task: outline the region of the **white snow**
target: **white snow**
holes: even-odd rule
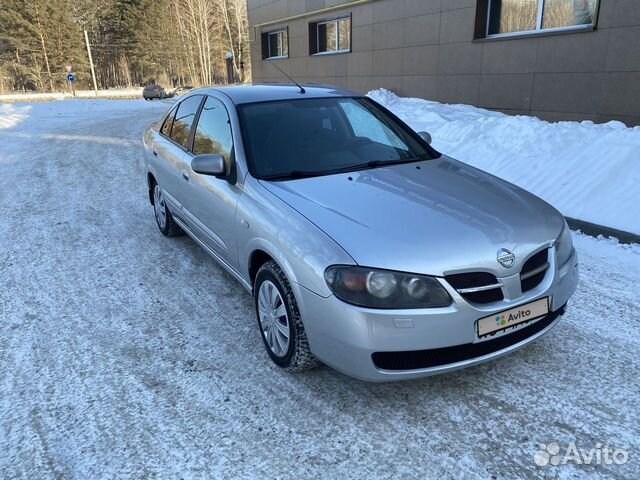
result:
[[[402,98],[387,90],[381,89],[369,92],[369,96],[391,110],[417,131],[427,131],[432,135],[434,147],[441,152],[505,179],[530,191],[552,204],[566,216],[634,233],[640,234],[640,127],[628,128],[621,122],[614,121],[604,124],[595,124],[589,121],[552,123],[528,116],[511,116],[466,105],[451,105],[415,98]]]
[[[0,130],[14,127],[29,116],[29,111],[31,110],[31,106],[25,106],[19,107],[12,104],[0,104]]]
[[[3,94],[0,95],[0,102],[27,102],[44,101],[74,99],[87,99],[96,98],[96,94],[94,90],[77,90],[74,97],[73,93],[69,92],[51,92],[39,93],[35,92]],[[142,88],[136,87],[134,88],[118,88],[102,90],[98,90],[97,98],[142,98]]]

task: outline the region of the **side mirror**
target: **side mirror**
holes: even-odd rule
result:
[[[419,132],[418,134],[426,143],[431,144],[432,140],[432,139],[431,135],[427,132],[421,131],[423,132]]]
[[[191,162],[191,166],[194,172],[205,175],[208,175],[218,177],[224,176],[226,172],[224,157],[219,154],[202,154],[194,157]]]

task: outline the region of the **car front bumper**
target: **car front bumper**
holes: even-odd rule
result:
[[[333,296],[324,298],[302,287],[297,288],[297,296],[311,350],[321,361],[350,376],[367,381],[379,382],[417,378],[447,372],[492,360],[520,348],[543,335],[556,325],[569,299],[576,290],[579,276],[577,256],[575,250],[570,260],[561,267],[552,264],[546,279],[536,288],[513,301],[503,301],[485,305],[471,305],[444,281],[443,284],[455,301],[449,307],[414,310],[384,310],[368,309],[347,304]],[[478,338],[476,324],[478,319],[546,297],[549,299],[549,315],[486,338]],[[426,367],[406,368],[402,365],[430,365]]]

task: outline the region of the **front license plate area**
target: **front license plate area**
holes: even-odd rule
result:
[[[541,299],[500,312],[480,319],[476,322],[477,328],[477,333],[479,338],[484,338],[499,332],[521,327],[524,324],[543,317],[549,313],[549,301],[547,297]]]

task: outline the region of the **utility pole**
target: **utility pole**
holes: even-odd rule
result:
[[[87,30],[84,30],[84,34],[85,38],[89,61],[92,75],[94,89],[96,97],[98,96],[98,89],[96,79],[94,66],[89,42]]]

